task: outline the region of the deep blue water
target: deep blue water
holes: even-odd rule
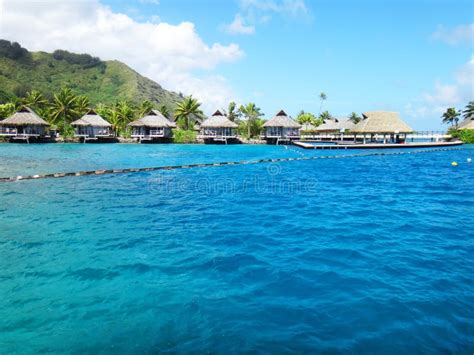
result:
[[[474,164],[465,160],[474,157],[472,146],[467,149],[396,156],[380,156],[221,167],[129,174],[37,180],[0,184],[0,353],[129,353],[186,352],[236,353],[257,352],[280,353],[296,352],[343,353],[449,353],[472,354],[474,347]],[[299,149],[269,146],[92,145],[6,145],[0,145],[0,176],[106,168],[152,166],[185,163],[336,154],[357,154],[361,151],[304,151]]]

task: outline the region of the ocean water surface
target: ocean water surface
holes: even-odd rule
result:
[[[266,353],[448,353],[471,354],[474,350],[474,164],[466,161],[474,156],[472,145],[461,149],[394,156],[375,156],[175,170],[143,173],[32,180],[0,184],[0,353],[155,353],[159,352]],[[306,151],[295,147],[257,146],[151,145],[26,145],[4,144],[0,146],[0,177],[51,172],[309,156],[365,153],[361,151]]]

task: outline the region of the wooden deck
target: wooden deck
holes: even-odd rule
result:
[[[348,143],[328,144],[314,145],[309,142],[295,141],[294,140],[293,144],[302,148],[307,149],[333,150],[336,149],[392,149],[415,148],[445,147],[458,146],[464,144],[460,141],[450,142],[428,142],[416,143],[394,144],[372,143],[363,144],[361,143]],[[320,143],[316,141],[315,143]]]

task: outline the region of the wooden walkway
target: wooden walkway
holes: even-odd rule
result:
[[[317,145],[318,141],[314,141],[315,145],[307,141],[294,141],[293,144],[302,148],[307,149],[333,150],[336,149],[393,149],[416,148],[428,148],[447,147],[458,146],[464,144],[461,142],[431,142],[396,144],[370,143],[362,144],[363,143],[357,144],[352,143],[346,144],[342,143],[332,144],[323,144]]]
[[[0,182],[13,182],[26,180],[47,179],[86,176],[94,176],[108,174],[124,174],[155,171],[185,169],[212,167],[219,167],[237,165],[246,165],[266,163],[274,163],[296,161],[309,161],[327,159],[343,159],[376,156],[389,156],[413,154],[426,153],[456,150],[472,150],[468,148],[435,148],[437,149],[423,150],[399,151],[392,151],[376,152],[357,154],[351,154],[327,156],[308,156],[288,158],[266,159],[242,161],[196,164],[167,166],[117,169],[82,171],[74,172],[43,174],[21,176],[5,177],[0,178]]]

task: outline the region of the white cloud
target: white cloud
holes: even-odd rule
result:
[[[239,5],[239,11],[235,16],[233,22],[225,26],[224,25],[224,30],[231,34],[255,34],[255,24],[265,24],[271,21],[273,15],[277,15],[285,19],[291,19],[306,20],[310,18],[310,12],[304,0],[240,0]]]
[[[30,50],[52,51],[56,49],[62,49],[99,56],[103,59],[117,59],[129,65],[142,74],[155,80],[166,88],[188,94],[192,94],[202,100],[205,109],[211,111],[214,107],[221,106],[233,98],[232,90],[224,78],[215,75],[213,71],[219,64],[238,61],[244,54],[237,44],[224,45],[219,43],[207,44],[198,34],[193,23],[185,22],[175,25],[166,23],[138,22],[126,15],[112,11],[109,7],[102,5],[98,0],[71,2],[63,2],[51,0],[32,2],[5,0],[0,11],[0,38],[17,41]],[[198,76],[195,71],[205,72]]]
[[[240,14],[236,14],[234,19],[233,22],[225,26],[226,33],[227,32],[231,34],[243,34],[247,35],[254,34],[255,32],[255,27],[251,25],[247,25],[245,24],[245,20],[243,18]]]
[[[435,80],[434,88],[429,92],[424,92],[418,100],[408,103],[405,108],[408,115],[421,121],[425,119],[438,118],[449,107],[463,108],[468,102],[473,100],[474,96],[474,55],[472,55],[468,62],[458,69],[453,76],[453,80],[449,83],[443,83],[439,80]],[[440,126],[440,121],[430,122],[432,128],[434,124]]]
[[[456,27],[452,28],[446,28],[440,24],[436,30],[432,35],[434,39],[439,40],[446,43],[451,45],[464,44],[464,43],[473,46],[474,44],[474,23],[466,25],[460,25]]]
[[[241,0],[240,3],[241,8],[247,10],[258,10],[266,12],[274,12],[294,16],[298,16],[304,14],[308,14],[308,9],[304,1],[305,0],[279,0],[281,1],[273,0]]]

